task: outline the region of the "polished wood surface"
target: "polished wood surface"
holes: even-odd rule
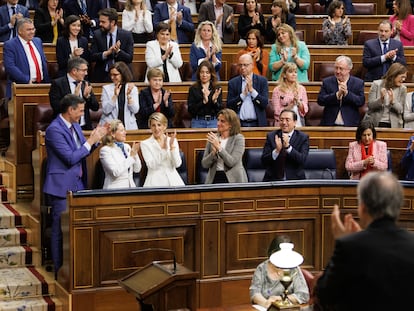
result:
[[[330,215],[333,204],[339,204],[342,213],[357,214],[356,182],[347,180],[326,180],[322,181],[290,181],[267,183],[189,186],[170,189],[150,189],[146,188],[112,191],[91,191],[69,194],[68,201],[69,209],[62,217],[64,236],[64,264],[57,278],[67,291],[83,298],[117,286],[117,280],[154,260],[170,261],[169,255],[162,252],[150,255],[134,256],[131,251],[151,247],[169,248],[175,251],[178,263],[194,271],[199,271],[197,307],[216,307],[249,303],[248,288],[253,271],[259,263],[266,259],[267,247],[275,235],[288,233],[295,245],[295,249],[304,256],[303,267],[311,271],[321,271],[332,254],[334,243],[330,227]],[[405,200],[400,219],[400,226],[414,230],[414,192],[413,183],[404,183]],[[76,311],[86,310],[81,308]]]

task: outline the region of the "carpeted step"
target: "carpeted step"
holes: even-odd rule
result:
[[[42,275],[33,267],[29,267],[27,268],[8,268],[0,269],[0,300],[6,300],[26,298],[39,297],[45,296],[49,294],[48,285],[46,281]]]
[[[40,252],[37,248],[33,248],[28,246],[13,246],[9,247],[0,247],[0,269],[3,268],[17,267],[36,266],[41,264],[41,256]]]
[[[4,203],[0,203],[0,228],[11,228],[18,227],[22,225],[22,218],[19,212],[14,209],[11,205],[12,204]]]
[[[0,229],[0,247],[15,246],[23,245],[27,244],[27,231],[23,228],[11,228],[7,229]]]
[[[55,302],[52,298],[48,297],[38,297],[40,298],[23,299],[7,301],[0,301],[0,310],[3,311],[29,310],[34,311],[58,311],[62,310],[61,305]]]

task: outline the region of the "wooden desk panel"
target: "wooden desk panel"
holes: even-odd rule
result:
[[[296,250],[304,256],[303,267],[311,271],[321,271],[332,254],[334,243],[330,227],[330,215],[333,204],[339,204],[342,213],[357,213],[356,181],[289,181],[269,183],[237,184],[226,187],[208,185],[159,190],[151,189],[137,189],[75,193],[68,196],[69,211],[62,216],[64,244],[72,247],[64,247],[64,264],[59,273],[59,281],[69,293],[76,292],[73,297],[95,295],[109,287],[116,290],[116,280],[153,260],[167,261],[171,258],[162,253],[136,257],[131,256],[131,250],[152,247],[172,248],[177,255],[177,261],[193,271],[200,271],[198,307],[212,307],[248,303],[248,285],[254,270],[258,264],[267,258],[266,249],[276,234],[287,234],[292,238]],[[401,212],[400,225],[410,230],[414,229],[414,211],[411,203],[414,199],[413,183],[404,183],[405,205]],[[171,212],[170,208],[190,205],[199,205],[198,212],[190,214],[178,208]],[[164,212],[158,214],[142,212],[154,210],[154,206],[159,206]],[[219,207],[216,211],[205,211],[204,207],[213,204]],[[111,210],[109,219],[100,217],[102,210]],[[275,199],[283,200],[283,205],[276,203]],[[267,201],[265,209],[260,207]],[[316,202],[311,207],[308,202]]]

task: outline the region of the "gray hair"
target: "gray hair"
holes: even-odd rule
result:
[[[23,24],[33,24],[33,20],[29,18],[25,17],[24,18],[18,19],[15,28],[16,26],[16,31],[18,32],[20,28]]]
[[[391,173],[387,171],[383,171],[379,172],[370,172],[361,179],[357,189],[359,202],[365,206],[369,215],[374,219],[385,217],[393,219],[395,221],[398,219],[403,201],[404,198],[403,189],[397,178]]]
[[[80,65],[84,64],[88,66],[88,62],[84,59],[80,57],[75,57],[70,59],[69,58],[67,65],[67,72],[71,72],[74,69],[79,69]]]
[[[352,59],[350,57],[343,55],[341,55],[336,58],[335,62],[338,62],[345,61],[349,69],[352,70],[353,66]]]

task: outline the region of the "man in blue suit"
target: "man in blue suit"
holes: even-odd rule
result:
[[[352,61],[348,56],[337,56],[335,63],[335,75],[326,78],[322,81],[322,85],[318,97],[318,104],[324,107],[323,116],[320,125],[327,126],[356,126],[359,124],[360,120],[359,108],[364,105],[365,101],[364,90],[364,81],[349,74],[353,66]]]
[[[0,42],[4,42],[16,36],[16,22],[20,19],[24,17],[29,18],[29,11],[25,6],[18,4],[18,0],[7,0],[6,4],[2,5],[0,8]]]
[[[48,83],[49,81],[47,62],[43,49],[41,39],[34,37],[35,31],[34,25],[32,20],[28,18],[21,18],[17,24],[17,30],[18,36],[5,42],[3,48],[3,60],[6,72],[8,77],[6,93],[7,98],[11,98],[11,83],[13,82],[22,84],[41,83]]]
[[[66,196],[68,191],[77,191],[85,189],[87,185],[86,162],[86,158],[90,153],[94,145],[99,142],[106,133],[106,128],[99,126],[92,131],[89,138],[85,139],[78,121],[84,113],[85,105],[85,100],[82,98],[73,94],[69,94],[64,96],[61,102],[61,113],[52,122],[46,130],[45,141],[47,153],[47,160],[45,180],[43,190],[46,196],[47,203],[51,206],[52,216],[52,229],[51,244],[52,258],[55,270],[55,278],[59,269],[62,265],[62,246],[61,215],[66,209]]]
[[[392,63],[398,62],[406,66],[406,59],[405,59],[403,46],[401,42],[392,38],[390,38],[392,33],[392,23],[388,20],[384,20],[379,24],[378,31],[379,38],[367,40],[364,44],[363,55],[363,65],[367,70],[364,79],[366,81],[373,81],[381,78],[385,74]]]
[[[266,107],[268,104],[268,83],[267,79],[259,75],[253,74],[253,60],[250,54],[243,54],[239,59],[240,75],[233,78],[228,82],[228,90],[227,107],[235,111],[238,115],[241,122],[241,126],[248,127],[267,126]]]
[[[285,109],[280,114],[280,129],[271,132],[267,134],[266,141],[263,149],[262,158],[262,162],[266,170],[263,181],[290,180],[305,179],[304,165],[309,152],[309,135],[295,129],[296,123],[298,116],[293,110]]]
[[[110,82],[109,71],[109,66],[115,62],[122,61],[129,66],[132,63],[134,50],[134,43],[132,33],[117,26],[118,14],[116,10],[112,8],[106,8],[99,11],[99,24],[100,28],[94,32],[94,36],[91,48],[91,61],[96,63],[91,77],[91,82]]]
[[[180,4],[175,0],[166,0],[166,2],[158,3],[155,8],[153,18],[154,29],[161,22],[170,24],[171,30],[171,39],[180,43],[188,43],[192,42],[192,36],[194,32],[194,23],[193,25],[190,9]]]

